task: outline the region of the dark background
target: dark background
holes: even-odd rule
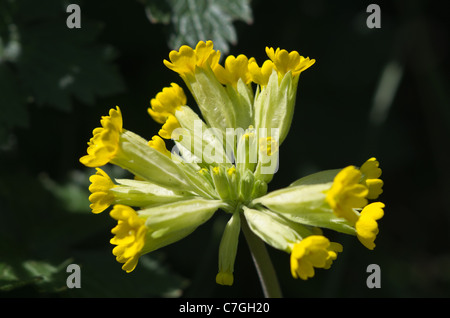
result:
[[[83,28],[70,30],[65,27],[67,1],[43,1],[39,7],[28,1],[9,15],[2,12],[2,28],[13,23],[18,27],[23,46],[21,55],[14,61],[0,61],[1,81],[0,111],[2,140],[0,152],[0,279],[1,297],[262,297],[262,292],[245,240],[241,237],[235,268],[235,283],[231,288],[215,284],[218,247],[227,216],[221,211],[187,238],[142,258],[136,270],[130,274],[123,272],[111,253],[110,230],[115,224],[108,214],[93,215],[88,209],[88,178],[94,171],[82,166],[78,160],[85,153],[92,129],[98,126],[100,117],[117,104],[121,107],[125,127],[150,140],[160,127],[146,114],[150,99],[173,81],[184,85],[179,76],[162,65],[171,49],[167,41],[170,31],[167,26],[150,22],[140,1],[79,1]],[[384,192],[379,199],[387,204],[374,251],[367,250],[354,238],[332,232],[325,232],[331,239],[344,244],[344,250],[329,270],[317,270],[314,278],[307,281],[295,280],[290,276],[289,255],[268,247],[285,297],[450,297],[450,212],[448,206],[450,171],[448,152],[450,132],[448,14],[437,1],[399,1],[377,2],[381,8],[381,29],[369,29],[366,25],[368,1],[274,1],[253,0],[253,24],[236,20],[237,42],[230,46],[230,54],[252,56],[260,63],[266,59],[265,46],[280,47],[316,59],[316,64],[301,75],[292,129],[281,149],[280,168],[269,186],[270,190],[278,189],[311,172],[362,163],[373,155],[379,160],[383,171]],[[80,264],[82,289],[66,289],[66,266],[71,263]],[[375,263],[381,267],[381,289],[370,289],[366,287],[367,265]],[[67,72],[81,75],[67,90],[56,79]]]

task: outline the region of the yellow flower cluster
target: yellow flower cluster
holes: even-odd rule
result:
[[[177,51],[171,51],[164,64],[181,76],[198,105],[202,118],[187,105],[187,98],[182,88],[176,83],[162,89],[150,102],[148,114],[163,127],[149,141],[123,128],[122,115],[119,107],[110,110],[108,115],[101,118],[101,127],[94,129],[85,155],[79,159],[85,166],[96,168],[96,173],[90,177],[90,199],[92,212],[98,214],[112,206],[110,214],[118,223],[112,230],[113,253],[125,272],[134,271],[140,256],[184,238],[209,219],[219,208],[232,215],[224,230],[219,249],[219,269],[215,282],[224,285],[233,285],[234,279],[233,272],[241,224],[266,243],[290,254],[291,273],[294,278],[307,279],[314,276],[316,268],[328,269],[343,249],[342,245],[328,240],[319,228],[327,228],[356,236],[364,246],[373,250],[379,230],[377,221],[383,217],[385,205],[381,202],[368,202],[377,199],[382,192],[383,183],[378,161],[372,157],[360,167],[350,166],[340,169],[323,171],[297,180],[288,187],[268,193],[268,185],[276,171],[278,164],[277,155],[291,124],[299,75],[315,63],[314,59],[305,58],[295,51],[289,52],[279,48],[265,48],[268,59],[259,66],[254,57],[248,58],[244,55],[228,56],[223,65],[219,64],[220,52],[213,49],[213,42],[198,42],[195,48],[183,46]],[[119,166],[134,175],[134,179],[112,179],[100,167],[109,163]],[[180,152],[176,153],[168,150],[164,139],[172,139]],[[227,134],[230,128],[242,131],[241,135],[230,138]],[[179,129],[194,135],[174,134]],[[201,152],[196,152],[196,144]]]
[[[253,82],[264,86],[266,85],[273,70],[276,70],[282,78],[286,73],[291,72],[292,76],[297,76],[302,72],[314,64],[316,60],[303,57],[296,51],[289,52],[283,49],[266,48],[266,52],[269,58],[259,67],[254,57],[248,58],[242,54],[236,57],[232,55],[227,57],[223,67],[218,63],[220,56],[220,52],[213,49],[213,41],[204,42],[200,41],[194,50],[188,46],[182,46],[178,51],[172,51],[169,55],[170,62],[164,59],[164,64],[170,69],[180,74],[183,78],[194,75],[198,68],[211,68],[218,79],[222,84],[236,86],[240,78],[246,84]]]
[[[170,51],[169,60],[164,60],[164,64],[170,69],[178,73],[192,92],[202,111],[204,103],[223,103],[228,112],[241,114],[234,114],[236,118],[223,119],[224,123],[215,124],[213,119],[208,120],[208,113],[203,112],[207,120],[212,127],[230,128],[237,127],[236,122],[244,122],[246,126],[252,123],[247,119],[255,116],[254,111],[249,108],[249,114],[242,114],[242,109],[234,111],[231,105],[241,103],[235,101],[235,93],[229,90],[224,90],[216,84],[220,84],[231,87],[241,95],[238,99],[243,99],[242,94],[237,85],[240,81],[249,88],[252,82],[257,84],[264,88],[268,83],[273,72],[277,73],[280,80],[289,72],[291,78],[298,78],[301,72],[307,69],[315,63],[314,59],[305,58],[295,51],[289,52],[283,49],[266,48],[266,52],[269,58],[259,67],[254,57],[248,58],[242,54],[236,57],[231,55],[226,58],[223,66],[219,64],[220,52],[213,49],[213,41],[200,41],[194,49],[185,45],[180,47],[179,51]],[[165,139],[173,139],[172,133],[181,126],[175,112],[183,110],[179,107],[186,105],[186,96],[182,88],[173,82],[170,87],[166,87],[151,100],[151,106],[148,111],[152,118],[163,125],[158,134]],[[210,96],[205,97],[199,91],[200,86],[205,86],[211,95],[215,96],[218,100],[212,101]],[[242,108],[249,107],[246,105],[234,105]],[[208,80],[210,87],[204,84]],[[217,117],[217,113],[210,115]]]

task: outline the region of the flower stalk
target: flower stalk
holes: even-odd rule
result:
[[[245,218],[241,214],[242,229],[251,253],[260,281],[264,296],[264,297],[269,298],[282,298],[282,294],[276,272],[274,268],[266,247],[264,242],[255,235],[250,229]]]

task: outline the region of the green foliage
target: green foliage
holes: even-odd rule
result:
[[[111,63],[116,56],[111,46],[96,41],[102,26],[98,22],[83,18],[83,29],[67,29],[64,2],[23,0],[25,1],[2,1],[1,7],[0,40],[0,105],[0,143],[4,141],[7,133],[14,127],[26,127],[28,123],[27,105],[44,106],[70,112],[75,99],[87,105],[93,105],[96,99],[123,91],[124,83],[115,65]]]
[[[65,278],[66,276],[64,272],[66,266],[70,264],[70,260],[68,260],[63,263],[56,266],[44,261],[28,260],[20,262],[0,262],[0,291],[10,291],[17,288],[22,288],[28,285],[35,285],[38,291],[42,293],[52,293],[60,291],[65,288]]]
[[[174,297],[179,296],[188,283],[186,279],[164,266],[165,260],[156,253],[143,257],[140,261],[140,266],[132,274],[126,274],[111,252],[113,247],[108,242],[111,237],[110,231],[115,225],[106,212],[101,215],[93,215],[89,208],[87,185],[91,169],[82,172],[78,171],[70,174],[62,185],[43,175],[35,181],[25,174],[3,177],[0,189],[0,199],[2,203],[0,230],[0,295],[13,296],[17,294],[30,296],[99,297]],[[70,263],[79,264],[81,268],[81,289],[67,289],[66,280],[70,274],[65,271]],[[27,200],[20,200],[24,194],[21,188],[24,184],[32,194],[27,194]],[[95,237],[100,234],[103,243],[97,245]]]
[[[115,267],[111,265],[113,258],[112,254],[102,250],[76,254],[75,258],[66,260],[62,263],[55,265],[48,261],[30,260],[4,261],[0,262],[0,297],[4,293],[28,290],[29,296],[40,295],[49,296],[84,297],[179,297],[189,281],[161,266],[161,262],[153,257],[147,255],[141,258],[139,267],[133,274],[128,275],[121,271],[119,264]],[[67,272],[68,265],[79,261],[84,264],[80,269],[80,288],[68,289],[66,282],[72,271]]]
[[[182,45],[187,45],[194,47],[200,41],[213,40],[215,48],[225,54],[229,52],[229,43],[235,45],[237,42],[237,36],[233,21],[243,21],[251,25],[253,19],[250,4],[250,0],[181,0],[144,0],[147,15],[152,23],[161,23],[169,26],[170,35],[168,40],[169,46],[173,49],[177,49]]]

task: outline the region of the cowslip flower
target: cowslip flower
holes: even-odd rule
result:
[[[85,166],[96,168],[96,172],[91,178],[90,197],[92,213],[100,213],[111,207],[110,216],[119,222],[112,232],[113,253],[125,272],[132,272],[141,256],[184,238],[207,221],[220,209],[229,215],[218,250],[218,271],[216,282],[223,285],[232,285],[234,281],[234,267],[240,231],[246,231],[271,246],[290,254],[291,273],[294,278],[307,279],[314,276],[316,268],[328,269],[343,249],[342,245],[325,237],[321,227],[356,236],[364,246],[373,250],[378,232],[378,221],[383,215],[384,203],[374,202],[382,192],[381,170],[377,159],[371,158],[358,167],[351,165],[342,169],[326,170],[301,178],[285,188],[268,193],[268,184],[278,169],[280,149],[291,125],[300,74],[314,64],[316,60],[303,57],[296,51],[288,52],[282,49],[266,48],[268,59],[259,66],[254,58],[228,56],[222,66],[219,62],[221,52],[214,50],[212,41],[201,42],[194,48],[183,46],[177,51],[171,51],[164,63],[169,69],[179,74],[200,109],[200,116],[187,105],[187,98],[180,84],[172,83],[151,99],[148,114],[162,126],[158,133],[148,140],[124,128],[122,113],[118,106],[100,119],[101,127],[95,128],[88,144],[87,154],[79,159]],[[100,167],[108,164],[116,165],[130,172],[134,179],[115,179],[110,177]],[[165,142],[175,145],[170,152]]]

